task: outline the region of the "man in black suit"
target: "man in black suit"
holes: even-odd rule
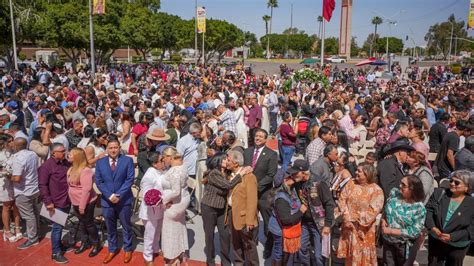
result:
[[[265,243],[264,258],[270,257],[273,244],[273,240],[268,232],[268,221],[271,215],[272,210],[270,205],[271,201],[268,197],[273,186],[273,179],[277,172],[278,164],[278,160],[277,153],[266,146],[268,134],[264,129],[257,128],[255,132],[254,142],[255,146],[247,148],[244,152],[244,166],[252,166],[254,175],[256,176],[258,184],[258,209],[262,216],[264,223],[264,233],[267,238]]]
[[[448,113],[442,113],[440,117],[439,121],[434,124],[431,128],[429,134],[429,142],[430,152],[433,153],[438,153],[443,139],[447,132],[447,126],[450,117]]]
[[[403,169],[403,164],[406,163],[408,157],[408,153],[415,149],[409,145],[408,141],[402,139],[389,144],[388,148],[384,155],[385,158],[378,163],[377,168],[378,182],[384,193],[385,200],[387,200],[390,194],[391,188],[399,187],[401,179],[404,177],[405,173]]]

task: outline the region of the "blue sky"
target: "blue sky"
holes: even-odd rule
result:
[[[457,20],[467,21],[468,14],[469,0],[353,0],[352,35],[356,37],[357,43],[361,46],[369,34],[374,31],[374,27],[370,22],[371,18],[377,15],[395,20],[399,23],[391,29],[392,34],[389,34],[389,28],[387,24],[380,25],[378,31],[382,37],[388,35],[401,38],[405,41],[406,34],[410,36],[418,46],[422,46],[426,44],[424,37],[430,26],[438,22],[446,21],[450,14],[454,14]],[[207,17],[226,20],[237,25],[242,29],[253,32],[259,37],[265,34],[265,25],[261,17],[270,13],[265,0],[198,0],[198,5],[207,7]],[[317,16],[322,14],[322,0],[280,0],[278,8],[274,9],[273,27],[272,32],[279,33],[290,26],[290,16],[291,4],[293,4],[293,26],[310,34],[315,34],[318,30]],[[186,19],[194,17],[195,0],[161,0],[161,11],[177,15]],[[326,24],[326,37],[339,37],[339,27],[341,7],[341,0],[336,0],[336,6],[331,21]],[[411,39],[405,43],[406,48],[414,45]],[[473,36],[473,30],[470,30],[469,35]]]

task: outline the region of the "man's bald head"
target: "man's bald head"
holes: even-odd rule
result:
[[[27,149],[27,140],[24,138],[19,137],[14,140],[14,146],[16,151],[20,151],[26,149]]]

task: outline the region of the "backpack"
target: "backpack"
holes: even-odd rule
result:
[[[310,119],[306,117],[302,116],[298,121],[298,135],[301,136],[306,136],[307,132],[308,134],[308,130],[310,127]]]

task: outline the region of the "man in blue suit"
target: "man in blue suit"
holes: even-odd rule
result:
[[[101,159],[96,162],[96,183],[98,188],[102,194],[101,202],[103,209],[103,215],[105,218],[108,236],[108,244],[109,252],[103,262],[105,264],[109,263],[119,251],[117,245],[117,220],[120,220],[123,230],[123,248],[125,252],[124,263],[130,262],[132,255],[132,227],[131,223],[133,195],[131,189],[134,179],[134,169],[133,160],[129,157],[120,154],[120,142],[116,139],[112,139],[108,141],[107,150],[108,156]]]

